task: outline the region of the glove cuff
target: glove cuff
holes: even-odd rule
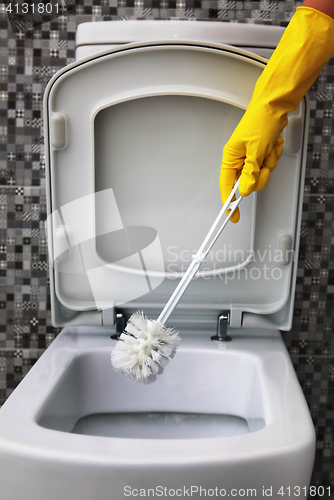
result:
[[[268,63],[256,84],[252,99],[259,105],[270,106],[281,116],[297,108],[301,100],[319,75],[334,53],[334,19],[318,10],[308,7],[298,7]]]

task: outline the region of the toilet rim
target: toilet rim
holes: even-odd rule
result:
[[[23,439],[22,432],[18,437],[10,436],[0,437],[0,450],[33,458],[42,458],[58,461],[73,461],[92,464],[104,463],[111,466],[155,464],[202,464],[204,456],[206,463],[232,464],[240,461],[241,456],[245,461],[259,459],[263,457],[275,456],[280,453],[306,448],[313,442],[314,436],[310,429],[307,440],[304,435],[298,436],[298,425],[293,429],[297,432],[288,439],[286,433],[280,432],[280,425],[277,423],[250,434],[217,438],[189,439],[142,439],[138,440],[133,439],[79,435],[46,429],[35,424],[23,426],[23,431],[29,434],[30,439]]]
[[[64,333],[58,336],[5,404],[0,415],[0,448],[25,455],[55,459],[74,459],[79,462],[118,464],[191,463],[203,463],[203,455],[209,463],[230,463],[243,457],[255,459],[273,453],[308,446],[314,440],[314,429],[308,412],[306,403],[302,395],[288,354],[281,338],[263,339],[234,339],[236,353],[248,350],[250,344],[257,343],[262,346],[259,353],[248,353],[256,358],[260,369],[265,375],[264,381],[267,385],[262,389],[267,409],[265,413],[266,425],[263,429],[246,434],[215,438],[158,440],[152,439],[134,439],[81,435],[44,428],[37,423],[38,415],[45,402],[72,362],[78,355],[96,351],[105,353],[109,360],[110,347],[106,347],[110,342],[109,336],[91,336],[89,340],[85,335],[79,333],[75,341],[80,347],[73,348]],[[269,385],[273,363],[263,363],[272,352],[282,360],[285,373],[279,381],[280,387]],[[196,349],[201,352],[206,342],[209,350],[217,350],[216,345],[204,336],[196,339],[189,338],[181,349],[185,351]],[[52,384],[45,383],[45,373],[50,370],[53,355],[62,362],[63,368],[52,375]],[[222,354],[227,351],[217,351]]]

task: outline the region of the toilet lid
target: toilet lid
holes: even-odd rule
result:
[[[221,208],[219,181],[222,149],[242,116],[251,97],[255,83],[266,61],[245,51],[227,46],[181,42],[152,42],[129,45],[73,63],[56,74],[47,87],[44,100],[48,191],[48,226],[53,323],[57,325],[106,323],[107,311],[117,308],[130,312],[139,308],[158,315],[190,263],[192,254],[198,249]],[[307,100],[289,116],[289,124],[283,133],[285,141],[284,154],[267,188],[242,200],[240,223],[229,223],[173,314],[174,321],[199,325],[212,321],[222,309],[231,311],[231,326],[275,326],[288,329],[291,322],[299,233],[301,198],[305,160],[304,144],[307,125]]]

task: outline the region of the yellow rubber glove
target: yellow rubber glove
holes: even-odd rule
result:
[[[257,81],[252,98],[243,117],[224,148],[220,180],[221,195],[223,204],[228,197],[236,180],[241,176],[239,187],[239,191],[242,196],[246,196],[255,191],[261,190],[267,185],[270,175],[282,154],[283,140],[280,134],[288,122],[287,113],[296,109],[304,96],[334,53],[334,19],[319,11],[309,7],[298,7],[268,63]],[[236,223],[239,219],[240,215],[238,208],[230,220]]]

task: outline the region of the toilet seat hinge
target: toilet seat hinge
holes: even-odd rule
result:
[[[102,313],[102,325],[109,326],[115,325],[116,319],[116,314],[115,316],[116,311],[114,307],[110,307],[101,311]]]
[[[230,311],[226,310],[225,310],[218,316],[217,329],[217,335],[211,337],[211,341],[212,340],[223,342],[226,341],[230,341],[233,339],[227,335],[227,328],[230,323]]]
[[[116,312],[115,318],[116,332],[115,334],[111,335],[111,339],[115,340],[119,340],[119,339],[121,335],[124,331],[126,325],[126,321],[123,313],[121,312]]]

